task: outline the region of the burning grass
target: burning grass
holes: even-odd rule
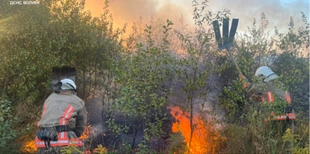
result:
[[[186,112],[183,112],[179,107],[175,106],[176,107],[167,107],[171,110],[170,112],[172,116],[176,119],[176,123],[175,121],[172,126],[172,131],[175,133],[181,132],[181,133],[184,138],[184,142],[186,143],[187,149],[184,153],[199,154],[203,154],[210,153],[215,154],[217,151],[219,144],[220,141],[225,139],[224,138],[220,136],[218,132],[213,126],[211,123],[205,122],[203,118],[196,115],[193,118],[193,131],[191,136],[190,114]]]
[[[34,154],[36,153],[37,149],[35,145],[34,140],[33,141],[29,141],[24,144],[20,151],[21,153]]]

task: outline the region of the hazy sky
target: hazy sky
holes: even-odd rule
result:
[[[309,22],[309,0],[209,0],[207,10],[215,12],[225,9],[231,10],[231,18],[239,18],[239,25],[238,30],[241,31],[252,25],[254,19],[259,20],[263,11],[269,21],[268,29],[273,30],[276,25],[282,33],[286,28],[292,16],[296,27],[302,24],[301,17],[301,11],[305,13]],[[114,22],[117,26],[123,26],[126,22],[130,28],[133,23],[139,21],[140,17],[144,23],[148,23],[152,17],[155,19],[159,18],[164,20],[168,19],[177,24],[179,23],[179,19],[183,16],[184,22],[189,25],[193,24],[192,15],[193,13],[192,0],[110,0],[109,8],[113,16]],[[104,0],[86,0],[86,9],[90,10],[94,16],[98,16],[102,11],[104,4]],[[199,2],[202,0],[196,0]]]

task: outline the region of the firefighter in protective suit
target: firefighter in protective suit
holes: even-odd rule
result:
[[[256,70],[255,74],[256,82],[253,84],[249,83],[245,77],[240,72],[239,77],[243,84],[243,88],[252,95],[251,96],[251,97],[255,102],[264,103],[262,104],[271,103],[273,104],[270,104],[274,110],[271,111],[269,116],[265,118],[265,122],[270,121],[283,121],[283,123],[287,124],[289,123],[296,118],[292,108],[291,102],[291,98],[289,92],[285,91],[284,88],[283,84],[278,81],[279,76],[275,73],[267,66],[261,66]]]
[[[37,154],[60,154],[63,146],[74,146],[78,149],[82,151],[83,149],[83,142],[77,138],[83,134],[85,128],[87,127],[87,123],[86,110],[85,106],[84,101],[79,98],[76,94],[76,90],[77,88],[74,82],[70,79],[64,79],[56,84],[60,88],[53,93],[46,99],[44,103],[43,110],[40,121],[37,123],[38,129],[35,140],[35,145],[38,149]]]

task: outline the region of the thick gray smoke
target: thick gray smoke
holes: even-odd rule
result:
[[[295,23],[295,27],[299,27],[303,25],[301,18],[301,12],[304,12],[309,22],[309,0],[267,0],[263,1],[259,0],[233,0],[235,1],[227,0],[209,0],[207,3],[208,7],[206,9],[207,11],[211,11],[215,13],[222,10],[227,9],[231,11],[231,18],[239,18],[239,25],[238,32],[245,32],[248,26],[253,25],[254,17],[258,22],[261,18],[261,14],[263,11],[269,21],[269,25],[267,28],[272,32],[275,26],[278,27],[280,32],[286,32],[291,17],[293,17]],[[169,19],[178,27],[180,18],[183,17],[183,24],[193,26],[193,14],[192,1],[168,0],[129,0],[123,1],[117,0],[109,1],[109,8],[113,16],[115,27],[122,27],[126,22],[130,28],[133,23],[138,22],[142,17],[143,23],[148,23],[152,18],[156,19],[159,18],[163,20]],[[94,16],[99,16],[105,3],[101,0],[86,0],[86,9],[90,10]],[[200,4],[203,0],[197,0]]]

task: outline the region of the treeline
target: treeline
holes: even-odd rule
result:
[[[265,31],[268,21],[263,13],[259,25],[255,21],[244,36],[237,36],[233,55],[244,74],[251,80],[256,69],[262,65],[268,65],[279,75],[291,93],[293,106],[297,114],[296,127],[293,138],[289,132],[282,136],[270,136],[268,130],[264,125],[260,118],[252,116],[254,108],[247,95],[242,89],[238,77],[238,73],[232,62],[225,53],[218,51],[214,38],[213,29],[209,28],[213,20],[220,20],[229,16],[230,12],[225,10],[215,13],[201,14],[208,8],[205,3],[201,4],[193,2],[194,10],[193,14],[196,25],[195,32],[189,32],[183,29],[175,30],[171,21],[159,21],[146,25],[133,25],[133,31],[128,38],[123,38],[124,29],[113,29],[113,21],[108,10],[108,0],[101,16],[97,18],[91,16],[89,11],[84,10],[84,1],[74,0],[70,1],[64,0],[59,1],[46,0],[40,1],[40,5],[9,5],[9,1],[3,1],[0,7],[0,20],[1,24],[0,39],[0,64],[0,85],[2,92],[1,98],[0,119],[1,123],[0,132],[1,139],[0,146],[3,152],[12,153],[19,153],[25,143],[33,140],[36,129],[35,125],[40,116],[43,101],[52,92],[50,83],[52,67],[71,66],[76,68],[78,76],[77,80],[78,94],[84,100],[95,95],[103,97],[102,105],[103,109],[104,123],[110,133],[109,138],[111,142],[102,143],[108,150],[117,153],[124,153],[132,151],[139,153],[167,153],[177,149],[186,149],[186,144],[177,142],[181,138],[181,134],[172,135],[170,128],[172,119],[167,108],[168,105],[180,106],[182,110],[190,113],[190,122],[195,114],[210,114],[210,111],[204,110],[210,94],[217,88],[212,105],[225,111],[225,117],[212,124],[225,123],[220,134],[227,139],[208,151],[216,153],[263,153],[273,151],[278,154],[285,151],[298,152],[303,152],[307,150],[309,131],[308,118],[309,110],[309,56],[301,54],[309,50],[309,24],[305,15],[301,14],[305,26],[296,29],[292,18],[288,23],[288,33],[283,34],[277,31],[274,36],[269,37]],[[191,131],[195,131],[195,125],[191,122]],[[284,146],[289,142],[294,146],[288,147]],[[178,99],[171,99],[179,95]],[[122,124],[121,119],[127,122]]]

